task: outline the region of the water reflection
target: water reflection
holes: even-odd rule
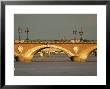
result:
[[[58,54],[51,55],[47,56],[49,55],[43,56],[41,56],[38,54],[35,55],[32,60],[34,62],[46,62],[44,61],[49,62],[61,62],[66,61],[64,62],[69,61],[67,62],[71,61],[69,57],[65,54],[60,53]],[[97,56],[91,55],[93,56],[89,56],[87,60],[87,62],[96,62],[97,60]]]

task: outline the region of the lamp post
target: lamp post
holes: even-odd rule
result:
[[[22,30],[19,26],[18,29],[18,33],[19,37],[18,38],[20,42],[21,39],[21,35],[20,35],[22,32]]]
[[[73,30],[74,40],[76,40],[77,30],[76,31],[76,27],[75,25],[75,30]]]
[[[83,36],[83,32],[81,28],[81,31],[79,33],[80,37],[80,41],[83,41],[83,37],[81,36]]]
[[[28,34],[29,36],[28,32],[29,34],[28,26],[25,31],[27,33],[27,37],[26,40],[29,40]]]

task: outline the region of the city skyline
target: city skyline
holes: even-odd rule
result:
[[[29,35],[29,39],[32,40],[38,40],[36,39],[45,40],[57,40],[64,39],[68,40],[70,39],[74,39],[75,35],[77,39],[80,39],[80,35],[79,32],[82,31],[83,31],[83,39],[92,40],[97,40],[97,15],[95,14],[15,14],[14,17],[14,30],[15,28],[14,37],[16,39],[18,39],[19,35],[18,33],[18,29],[19,27],[22,28],[22,33],[20,35],[22,40],[23,39],[27,39],[27,33]],[[27,26],[29,31],[30,32],[26,33],[26,32]],[[74,32],[72,31],[76,31],[76,30],[78,31],[74,34],[73,34]]]

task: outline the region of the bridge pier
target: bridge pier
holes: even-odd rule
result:
[[[32,61],[32,57],[27,57],[21,56],[17,56],[14,58],[18,61],[23,62],[31,62]],[[70,58],[72,62],[85,62],[87,60],[82,59],[77,56],[71,56]]]
[[[19,60],[18,56],[15,56],[14,59],[15,61],[19,61]]]
[[[76,62],[84,62],[87,61],[82,59],[77,56],[72,56],[70,57],[71,61]]]
[[[70,57],[71,61],[74,61],[74,56],[72,56]]]
[[[19,55],[21,56],[17,56],[14,58],[18,61],[23,62],[31,62],[32,58],[30,57],[26,57]]]

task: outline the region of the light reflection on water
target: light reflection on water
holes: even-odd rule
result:
[[[52,55],[48,57],[40,57],[39,55],[35,55],[33,59],[34,62],[29,62],[25,63],[21,62],[15,62],[15,66],[14,64],[15,68],[14,75],[17,76],[96,76],[97,74],[97,57],[93,56],[92,56],[87,59],[89,62],[80,63],[76,62],[72,62],[68,56],[66,55],[56,54],[58,55]]]
[[[58,61],[58,62],[65,61],[71,61],[69,57],[67,55],[63,54],[53,54],[55,55],[46,56],[40,57],[42,56],[36,55],[34,56],[32,60],[34,62],[41,62],[44,61],[42,62],[49,61],[47,62]],[[97,57],[95,56],[91,56],[89,57],[88,57],[87,61],[96,62],[97,61]]]

